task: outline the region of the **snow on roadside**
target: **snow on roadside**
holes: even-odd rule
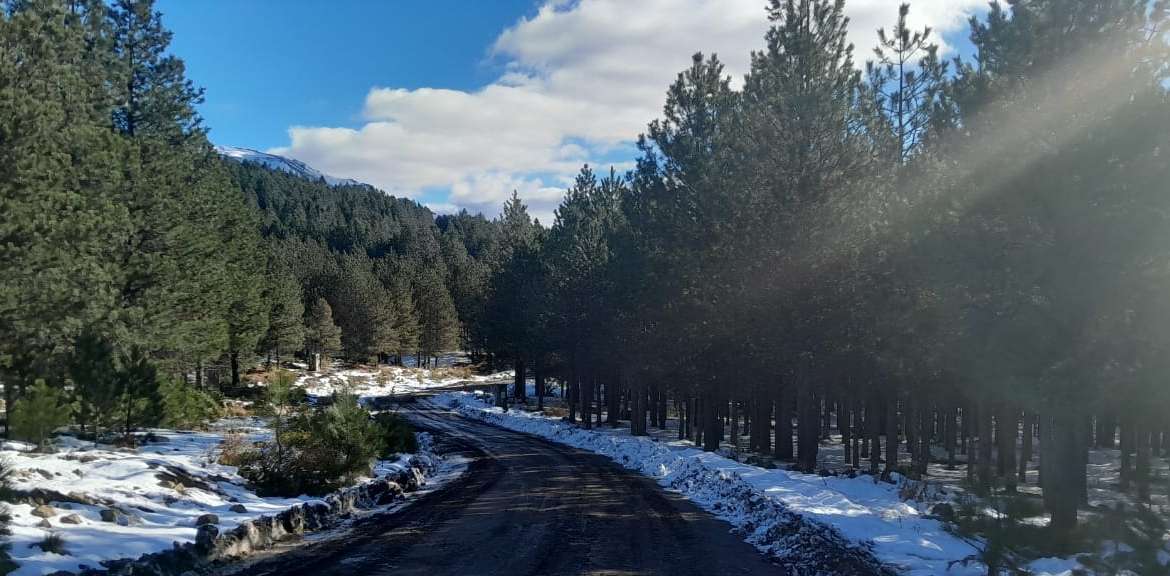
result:
[[[870,478],[824,477],[746,465],[681,442],[661,442],[645,437],[633,437],[624,429],[586,430],[552,417],[517,411],[505,413],[471,393],[449,392],[435,396],[435,401],[464,415],[607,456],[626,467],[656,479],[662,486],[672,489],[745,532],[745,539],[765,553],[782,559],[802,554],[786,548],[802,543],[791,532],[820,527],[815,538],[841,539],[843,545],[870,552],[887,567],[903,574],[922,576],[940,574],[970,575],[983,574],[985,569],[975,563],[960,563],[978,552],[972,545],[946,531],[942,523],[925,517],[914,507],[900,500],[895,485],[876,483]]]
[[[150,441],[136,449],[123,449],[60,437],[55,454],[39,454],[29,451],[30,446],[14,442],[4,443],[0,455],[13,469],[10,485],[19,494],[51,495],[52,516],[44,519],[33,514],[35,507],[29,504],[11,504],[11,555],[20,567],[12,574],[26,576],[77,570],[82,566],[99,567],[101,561],[128,558],[171,548],[174,543],[195,542],[196,521],[202,514],[216,514],[221,533],[260,515],[272,515],[301,503],[320,499],[306,496],[293,498],[261,497],[250,491],[235,467],[217,464],[218,448],[228,434],[241,434],[250,442],[266,439],[271,433],[260,419],[222,419],[206,432],[151,430]],[[410,466],[410,455],[400,455],[397,459],[377,462],[375,475],[393,474]],[[45,552],[35,545],[51,532],[62,537],[66,554]],[[114,515],[114,522],[102,520],[102,513]],[[40,526],[46,519],[51,527]]]

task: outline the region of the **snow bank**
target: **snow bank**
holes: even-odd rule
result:
[[[12,468],[11,487],[19,500],[34,502],[8,505],[12,515],[11,556],[19,566],[14,575],[27,576],[99,567],[103,561],[136,557],[196,541],[196,521],[205,514],[215,514],[220,532],[227,532],[262,515],[273,515],[304,503],[320,501],[306,496],[294,498],[261,497],[250,491],[235,467],[217,464],[220,443],[229,434],[241,434],[250,442],[266,438],[271,433],[259,419],[229,419],[218,422],[208,432],[151,431],[147,444],[135,449],[121,449],[62,437],[55,454],[30,453],[29,446],[13,442],[4,443],[0,455]],[[380,477],[392,476],[413,466],[410,454],[378,463],[374,473]],[[36,546],[49,532],[63,537],[66,555],[45,552]],[[37,502],[51,506],[38,510]]]
[[[888,571],[921,576],[941,574],[980,575],[986,570],[980,565],[959,563],[977,552],[972,545],[946,531],[942,522],[927,518],[898,497],[897,487],[868,478],[827,477],[749,466],[681,442],[660,442],[650,438],[630,436],[626,430],[587,430],[544,415],[515,411],[505,413],[470,393],[452,392],[436,396],[434,401],[470,417],[607,456],[626,467],[656,479],[663,486],[676,491],[741,530],[748,542],[779,561],[808,574],[809,562],[820,562],[812,570],[833,573],[859,573],[845,568],[876,558]]]

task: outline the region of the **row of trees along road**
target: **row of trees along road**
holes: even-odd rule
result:
[[[896,470],[923,476],[936,445],[955,463],[957,451],[971,456],[970,480],[984,494],[996,485],[1012,491],[1038,455],[1045,503],[1058,535],[1073,529],[1085,491],[1088,446],[1122,444],[1122,479],[1147,496],[1151,453],[1165,449],[1170,270],[1170,104],[1167,100],[1167,3],[1138,0],[1020,0],[970,20],[971,57],[942,60],[929,30],[910,30],[903,5],[863,68],[856,64],[841,0],[772,0],[767,13],[773,24],[738,90],[716,56],[697,55],[668,90],[663,113],[640,138],[637,167],[626,175],[580,172],[547,231],[532,222],[516,197],[504,207],[501,261],[491,274],[482,335],[490,352],[513,361],[519,383],[532,374],[539,390],[551,374],[569,383],[570,418],[588,426],[628,419],[635,435],[665,424],[669,398],[681,418],[680,434],[711,450],[730,437],[748,436],[750,447],[816,470],[820,440],[836,425],[850,465],[884,475]]]

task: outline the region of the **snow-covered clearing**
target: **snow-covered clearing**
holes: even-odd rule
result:
[[[152,429],[139,448],[127,449],[79,441],[69,436],[58,437],[56,453],[40,454],[29,451],[30,446],[12,442],[5,443],[0,454],[12,467],[11,487],[17,493],[47,501],[51,509],[22,503],[9,505],[12,516],[11,557],[20,565],[14,574],[21,576],[41,575],[61,570],[73,571],[85,566],[99,568],[101,561],[128,558],[172,548],[173,543],[194,542],[198,517],[214,513],[222,533],[261,515],[276,514],[295,505],[320,499],[306,496],[294,498],[261,497],[250,491],[235,467],[217,464],[220,444],[231,434],[241,434],[249,442],[265,439],[271,433],[261,419],[249,418],[219,420],[208,431],[190,432]],[[377,462],[374,474],[380,477],[409,468],[411,455],[400,455],[396,459]],[[65,555],[43,551],[36,545],[50,532],[63,538]]]
[[[347,391],[363,399],[395,396],[455,387],[464,384],[478,384],[497,381],[511,376],[511,371],[486,376],[473,374],[469,370],[450,367],[442,367],[434,369],[388,366],[378,368],[358,367],[331,372],[314,373],[306,372],[299,375],[295,384],[304,388],[309,396],[321,398],[330,396],[336,392]]]
[[[867,478],[824,477],[750,466],[722,456],[697,449],[687,442],[669,442],[647,437],[633,437],[624,429],[584,429],[551,417],[516,410],[505,413],[484,401],[483,396],[453,391],[437,396],[435,401],[465,415],[607,456],[619,463],[656,479],[663,486],[676,491],[745,532],[745,539],[766,553],[780,555],[785,551],[775,548],[789,543],[783,536],[777,542],[774,525],[788,521],[775,511],[780,510],[797,515],[803,520],[831,528],[852,544],[870,549],[879,560],[900,573],[923,576],[937,574],[985,574],[983,566],[955,564],[978,553],[974,545],[946,531],[941,522],[924,517],[923,511],[899,498],[898,487]],[[777,503],[779,507],[758,506],[761,499]]]

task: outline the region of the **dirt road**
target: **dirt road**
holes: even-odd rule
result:
[[[343,537],[306,544],[238,567],[232,573],[249,576],[274,575],[392,575],[399,576],[484,575],[517,576],[542,574],[589,575],[659,574],[665,576],[757,574],[779,574],[779,570],[730,531],[730,527],[676,495],[665,492],[649,479],[625,470],[603,457],[465,419],[447,412],[422,406],[411,413],[420,425],[434,430],[439,437],[475,459],[464,476],[401,511],[362,521]]]

